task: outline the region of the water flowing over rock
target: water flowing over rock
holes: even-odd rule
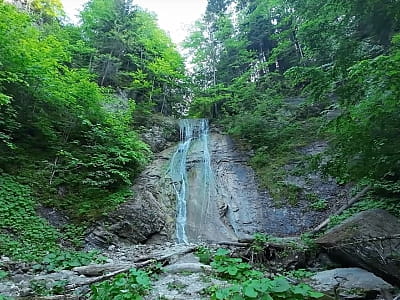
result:
[[[178,192],[178,208],[177,233],[182,234],[182,219],[186,222],[184,228],[186,239],[190,241],[226,241],[246,238],[257,231],[280,236],[286,236],[300,233],[316,224],[324,218],[323,214],[298,206],[277,207],[267,191],[260,189],[254,172],[248,163],[249,155],[239,149],[232,139],[228,136],[220,133],[216,128],[208,129],[206,120],[181,120],[181,142],[172,159],[170,167],[170,175]],[[180,215],[181,207],[180,202],[184,207],[184,216]],[[184,180],[185,185],[181,186]],[[182,195],[183,190],[186,194]]]
[[[208,121],[203,119],[196,120],[181,120],[181,142],[172,158],[169,173],[172,179],[177,195],[177,242],[182,242],[204,240],[209,241],[236,240],[263,229],[264,218],[263,211],[265,204],[258,191],[253,172],[245,163],[245,157],[232,150],[229,137],[214,133],[209,136]]]
[[[255,232],[261,232],[277,236],[287,236],[299,234],[316,225],[325,218],[328,211],[324,214],[310,210],[306,205],[288,206],[277,207],[267,191],[260,189],[254,172],[248,163],[249,155],[240,149],[230,137],[221,133],[215,128],[209,129],[207,119],[180,120],[180,129],[181,141],[178,146],[170,147],[155,155],[155,159],[136,180],[133,188],[134,196],[115,211],[96,224],[87,238],[89,244],[103,247],[111,244],[157,242],[172,240],[183,243],[202,241],[233,241],[247,238]]]

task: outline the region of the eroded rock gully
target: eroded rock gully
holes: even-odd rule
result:
[[[207,138],[211,158],[210,162],[213,173],[213,187],[210,191],[211,195],[210,200],[206,204],[200,197],[204,189],[204,181],[202,170],[199,166],[203,163],[203,148],[198,140],[193,140],[188,152],[186,164],[186,169],[188,180],[187,213],[186,229],[190,242],[201,241],[214,241],[235,240],[247,237],[255,232],[259,232],[279,236],[287,236],[299,234],[314,226],[324,219],[329,212],[324,213],[313,211],[304,205],[276,207],[274,202],[266,190],[260,190],[254,172],[248,164],[249,155],[239,149],[232,139],[213,128]],[[153,161],[137,179],[133,187],[134,195],[132,199],[120,206],[115,212],[96,224],[87,239],[88,243],[98,246],[106,246],[112,244],[132,244],[148,242],[164,242],[168,240],[174,240],[176,207],[176,203],[174,186],[168,172],[170,159],[176,149],[175,145],[157,154]]]

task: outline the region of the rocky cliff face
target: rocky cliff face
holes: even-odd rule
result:
[[[209,138],[209,148],[211,152],[211,163],[214,174],[215,188],[210,203],[202,207],[199,202],[200,187],[202,186],[201,177],[198,166],[200,161],[201,149],[194,144],[188,157],[188,170],[190,187],[188,201],[188,222],[187,227],[188,235],[194,240],[198,237],[211,241],[231,240],[246,238],[256,232],[261,232],[276,236],[288,236],[301,234],[316,225],[327,217],[331,210],[323,212],[311,209],[308,201],[301,201],[296,205],[283,205],[277,206],[267,191],[260,188],[255,174],[248,163],[249,154],[240,149],[230,137],[221,133],[214,129]],[[303,188],[310,192],[315,192],[331,203],[332,209],[347,199],[340,194],[346,191],[329,178],[322,178],[321,174],[314,173],[309,175],[315,180],[308,180],[309,184]],[[205,214],[204,222],[199,221],[200,214]]]
[[[170,239],[174,231],[175,215],[175,194],[166,174],[170,157],[174,150],[174,147],[167,149],[156,155],[155,159],[142,173],[135,182],[132,188],[134,195],[130,200],[123,204],[114,212],[101,221],[99,221],[91,231],[86,240],[90,244],[103,247],[113,244],[129,243],[130,244],[143,243],[156,236],[158,240]]]
[[[186,231],[190,241],[226,241],[246,238],[253,233],[258,232],[279,236],[295,235],[303,232],[315,225],[327,216],[303,206],[291,206],[277,207],[267,191],[259,189],[255,175],[248,163],[248,154],[240,150],[229,136],[221,134],[218,130],[213,130],[208,137],[208,144],[211,156],[212,179],[208,184],[214,185],[210,190],[209,201],[204,202],[204,168],[200,167],[203,162],[203,148],[200,141],[193,141],[187,156],[186,167],[188,180],[187,213]],[[139,177],[132,188],[134,192],[134,197],[122,205],[118,209],[96,225],[88,236],[87,241],[91,244],[102,246],[113,244],[174,240],[176,200],[174,185],[168,174],[169,161],[177,147],[168,148],[156,155],[154,160]]]

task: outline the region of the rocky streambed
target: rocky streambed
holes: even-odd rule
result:
[[[139,268],[152,265],[153,271],[159,274],[152,278],[151,290],[142,298],[148,300],[165,299],[173,300],[182,299],[198,300],[208,299],[207,290],[232,286],[232,282],[218,276],[218,270],[201,261],[194,251],[207,247],[211,252],[221,247],[230,248],[231,255],[246,261],[262,263],[264,265],[263,272],[266,277],[284,276],[291,284],[296,285],[303,282],[324,293],[324,299],[373,299],[388,300],[399,299],[399,292],[395,287],[400,277],[399,259],[394,255],[400,250],[399,236],[400,220],[382,210],[370,210],[356,215],[345,223],[334,228],[317,239],[318,251],[299,238],[277,238],[265,241],[257,251],[247,243],[195,244],[176,244],[169,242],[147,245],[112,245],[102,251],[109,258],[105,264],[93,264],[50,273],[42,272],[38,274],[30,264],[14,262],[3,256],[0,261],[2,268],[9,273],[7,277],[0,280],[0,294],[17,299],[84,299],[90,284],[114,278],[119,273],[126,272],[133,267]],[[40,283],[49,290],[60,282],[64,282],[64,290],[53,290],[53,296],[37,296],[40,291],[34,283]],[[342,258],[351,252],[352,262]]]

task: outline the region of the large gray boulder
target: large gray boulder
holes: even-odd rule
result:
[[[365,299],[366,296],[369,299],[375,298],[376,295],[393,290],[393,286],[386,282],[382,279],[369,272],[359,268],[338,268],[335,269],[319,272],[312,277],[309,283],[313,288],[321,292],[323,292],[342,299]]]
[[[400,220],[386,211],[381,209],[374,209],[361,212],[349,218],[339,225],[330,230],[318,239],[317,243],[328,251],[328,254],[337,260],[351,266],[357,266],[370,271],[392,282],[400,282]]]

